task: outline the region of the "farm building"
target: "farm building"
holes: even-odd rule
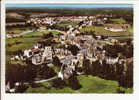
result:
[[[106,24],[104,29],[107,30],[114,32],[126,31],[126,28],[127,30],[130,26],[130,24]]]

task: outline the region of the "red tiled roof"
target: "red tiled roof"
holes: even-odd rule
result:
[[[38,49],[32,49],[32,52],[37,52],[41,50]]]

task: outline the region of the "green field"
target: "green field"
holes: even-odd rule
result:
[[[66,21],[64,21],[58,24],[60,27],[66,27],[70,25],[74,26],[73,27],[77,25],[79,23],[77,22],[70,22],[70,23]]]
[[[24,38],[20,37],[22,38],[18,38],[8,39],[6,41],[6,51],[15,51],[28,49],[33,47],[34,43],[38,41],[36,40],[40,40],[42,38],[30,38],[32,37],[28,38],[26,38],[22,37]],[[17,42],[21,42],[18,44],[16,44]],[[10,46],[7,45],[12,45]]]
[[[116,24],[125,24],[127,22],[122,18],[114,18],[116,19],[111,19],[112,22]]]
[[[27,38],[28,37],[33,37],[31,38],[38,37],[42,37],[44,33],[45,34],[49,34],[48,33],[52,32],[53,35],[55,35],[59,34],[59,32],[54,30],[47,31],[49,30],[42,30],[44,31],[39,32],[41,31],[32,32],[28,34],[23,35],[23,37]]]
[[[128,29],[130,33],[131,31],[133,34],[134,30],[133,32],[133,27],[129,27]]]
[[[127,93],[131,93],[134,91],[130,88],[128,88],[128,89],[120,87],[120,88],[118,86],[118,82],[109,80],[105,80],[100,78],[89,75],[90,76],[81,75],[77,77],[79,82],[80,83],[82,87],[81,88],[77,90],[73,90],[73,89],[67,86],[63,88],[59,89],[61,88],[56,88],[52,87],[51,83],[52,84],[51,80],[50,82],[44,82],[40,84],[42,85],[38,86],[40,87],[34,88],[29,87],[26,91],[28,93],[117,93],[117,90],[118,88],[121,90],[125,91]]]
[[[6,29],[6,34],[19,34],[25,31],[30,30],[33,28],[31,27],[23,27],[21,28],[16,28]]]
[[[18,34],[24,32],[22,31],[26,31],[24,29],[16,28],[14,29],[8,29],[6,30],[6,34]]]
[[[134,35],[132,33],[124,32],[112,32],[104,29],[104,26],[90,26],[88,27],[82,28],[81,31],[84,32],[88,32],[95,31],[96,36],[97,35],[101,35],[112,36],[119,36],[124,35],[122,36]],[[132,29],[132,28],[131,27],[131,29]]]
[[[14,38],[6,39],[6,49],[7,53],[9,51],[15,51],[29,49],[33,47],[33,46],[37,41],[42,39],[43,34],[49,34],[47,33],[52,32],[53,34],[57,34],[60,32],[54,31],[46,31],[48,30],[41,32],[31,32],[22,36],[23,37]],[[18,45],[17,43],[18,41]]]

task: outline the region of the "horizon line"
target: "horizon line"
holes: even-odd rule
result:
[[[133,8],[133,4],[49,4],[45,3],[47,4],[6,4],[6,8],[44,8],[42,7],[47,8]]]

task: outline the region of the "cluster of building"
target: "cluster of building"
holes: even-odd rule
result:
[[[42,24],[50,24],[54,22],[61,22],[65,21],[70,22],[79,22],[84,20],[88,18],[91,19],[95,18],[93,17],[95,16],[88,16],[90,17],[86,16],[59,16],[55,17],[51,17],[37,18],[31,18],[27,20],[27,23],[31,23],[31,22],[35,24],[39,23]]]
[[[36,25],[40,24],[45,25],[53,25],[55,22],[55,18],[47,17],[49,18],[32,18],[26,21],[27,24],[31,24]]]
[[[97,36],[95,37],[91,35],[82,35],[79,30],[83,27],[90,26],[93,24],[93,21],[85,17],[86,18],[79,23],[79,24],[74,27],[70,25],[68,26],[69,28],[69,30],[65,32],[61,35],[58,37],[54,37],[54,39],[58,38],[58,42],[60,42],[60,44],[65,45],[66,48],[51,47],[53,46],[49,45],[43,45],[43,43],[39,43],[39,42],[35,44],[33,49],[25,50],[24,51],[24,52],[19,55],[15,55],[17,56],[11,58],[11,60],[16,60],[14,59],[21,60],[31,59],[33,65],[40,65],[44,63],[52,63],[53,61],[53,56],[57,56],[62,64],[60,72],[58,73],[58,77],[60,77],[62,79],[66,79],[70,77],[76,70],[76,67],[82,67],[83,65],[83,61],[84,59],[88,59],[90,62],[91,63],[96,61],[97,59],[102,65],[102,61],[104,61],[105,60],[107,64],[110,64],[121,63],[121,61],[126,61],[125,59],[121,59],[118,57],[114,58],[106,56],[106,52],[103,48],[106,44],[113,45],[116,43],[114,42],[118,42],[117,40],[113,39],[112,40],[107,38],[106,39],[102,39],[101,36]],[[32,19],[28,20],[28,23],[32,23],[33,22],[35,24],[40,23],[47,24],[51,24],[55,23],[54,19],[52,18],[46,18],[42,19],[34,18],[36,19]],[[73,53],[69,50],[67,48],[70,45],[76,45],[79,49],[79,50],[76,56],[72,54]],[[76,72],[79,73],[80,75],[80,72]]]
[[[6,34],[6,38],[13,38],[20,37],[20,35],[16,34]]]

